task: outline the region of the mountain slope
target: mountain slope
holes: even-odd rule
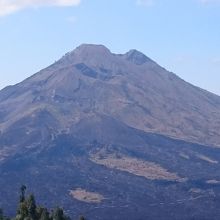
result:
[[[68,53],[58,61],[15,86],[7,87],[0,91],[0,176],[0,196],[6,198],[15,198],[10,194],[25,181],[41,200],[45,200],[44,195],[48,194],[46,201],[51,207],[61,203],[73,217],[80,209],[93,219],[126,219],[126,215],[133,219],[159,219],[162,215],[164,219],[189,219],[196,215],[196,219],[210,218],[210,213],[216,213],[211,219],[217,219],[220,215],[217,206],[220,178],[218,174],[220,155],[220,97],[187,83],[172,73],[167,71],[145,55],[133,49],[125,54],[113,54],[105,47],[101,45],[91,45],[85,44]],[[80,196],[84,192],[89,197],[97,193],[94,200],[102,198],[99,202],[84,201]],[[0,202],[7,210],[11,210],[9,200]],[[92,211],[94,207],[97,212]]]
[[[28,117],[35,112],[44,111],[48,111],[52,117],[56,117],[59,123],[58,130],[65,129],[69,129],[71,122],[69,125],[70,120],[79,120],[90,114],[96,114],[96,113],[108,115],[121,121],[132,127],[149,132],[164,134],[178,139],[182,139],[195,142],[218,146],[220,142],[219,138],[220,114],[220,98],[217,96],[186,83],[175,75],[162,68],[144,55],[137,51],[133,50],[123,55],[118,55],[112,54],[105,46],[83,45],[72,52],[67,54],[60,60],[51,66],[41,71],[18,85],[4,89],[0,94],[1,118],[0,130],[3,133],[11,126],[23,118]]]

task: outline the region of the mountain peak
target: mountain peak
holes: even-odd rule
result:
[[[129,51],[125,54],[127,60],[128,60],[138,65],[141,65],[147,62],[154,62],[144,54],[141,52],[135,49],[133,49]]]
[[[76,64],[79,63],[85,63],[95,66],[106,61],[107,60],[111,60],[111,58],[112,54],[108,48],[103,45],[87,44],[81,44],[81,45],[77,47],[72,51],[66,54],[61,60],[62,63],[65,62]]]
[[[79,55],[88,54],[86,55],[94,54],[92,55],[97,54],[109,54],[111,53],[109,49],[103,45],[89,44],[82,44],[76,48],[73,52],[76,54],[81,54]]]

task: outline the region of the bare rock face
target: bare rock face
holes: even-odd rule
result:
[[[103,195],[104,200],[99,203],[100,209],[95,213],[90,211],[86,214],[94,219],[118,219],[147,219],[159,219],[162,215],[166,219],[189,219],[193,216],[207,216],[214,211],[218,220],[219,215],[212,194],[218,199],[219,191],[218,184],[220,177],[218,173],[220,156],[220,97],[187,83],[174,74],[166,70],[142,53],[136,50],[131,50],[124,54],[114,54],[104,46],[84,44],[64,56],[58,61],[15,86],[10,86],[0,91],[0,189],[0,196],[6,196],[8,202],[0,202],[1,205],[10,211],[9,198],[14,196],[10,194],[21,184],[26,183],[31,186],[43,201],[43,194],[48,193],[47,201],[52,207],[57,202],[67,208],[70,215],[75,216],[80,208],[90,210],[93,204],[85,204],[74,199],[67,190],[80,188],[88,192]],[[106,157],[91,160],[91,155],[97,155],[97,151]],[[181,201],[182,207],[176,205],[174,209],[175,200]],[[153,176],[159,173],[161,178],[143,178]],[[210,180],[216,180],[214,192]],[[209,208],[203,209],[207,201],[209,201]],[[146,212],[146,203],[152,208]],[[186,212],[191,205],[194,209]],[[168,173],[173,178],[166,178]],[[126,206],[130,211],[125,211]]]

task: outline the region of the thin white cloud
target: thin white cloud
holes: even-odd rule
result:
[[[136,4],[139,6],[143,6],[148,7],[153,5],[154,4],[154,0],[136,0]]]
[[[70,6],[76,6],[80,4],[81,0],[0,0],[0,16],[4,16],[15,12],[26,8],[33,8],[47,6],[61,6],[65,7]]]

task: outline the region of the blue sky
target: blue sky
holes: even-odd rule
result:
[[[54,62],[67,52],[72,50],[77,46],[83,43],[105,44],[113,53],[124,53],[130,49],[138,49],[167,69],[175,73],[185,80],[210,91],[220,95],[220,0],[104,0],[0,0],[0,89],[10,84],[14,84],[22,80]]]

